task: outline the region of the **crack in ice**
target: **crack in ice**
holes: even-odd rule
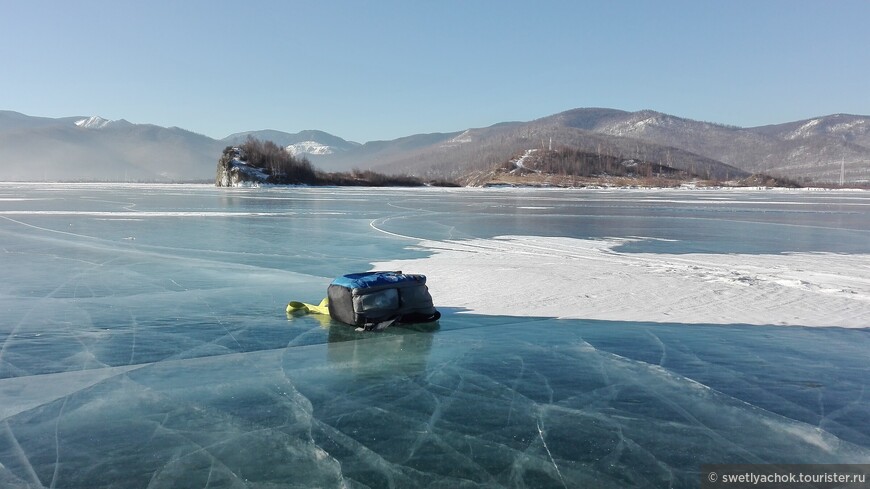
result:
[[[55,428],[54,432],[55,444],[55,453],[56,457],[54,470],[51,482],[49,488],[54,489],[57,482],[61,464],[60,461],[61,457],[60,452],[60,444],[59,427],[69,396],[65,396],[59,412],[55,421]]]
[[[557,464],[553,457],[551,452],[546,442],[543,429],[542,422],[539,415],[537,422],[537,427],[539,436],[545,450],[556,471],[563,486],[567,489],[567,485]]]
[[[41,482],[24,450],[19,443],[6,419],[3,423],[7,437],[10,441],[21,464],[23,465],[25,470],[33,483],[35,483],[37,487],[44,488],[44,486]]]

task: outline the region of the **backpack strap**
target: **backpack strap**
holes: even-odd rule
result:
[[[436,310],[432,314],[414,313],[410,313],[402,315],[398,318],[398,322],[407,324],[422,323],[432,322],[436,321],[441,318],[441,313]]]
[[[362,326],[357,328],[358,331],[381,331],[394,324],[404,324],[427,323],[436,321],[441,318],[441,313],[437,310],[432,314],[411,313],[384,320],[371,322],[367,320]]]
[[[397,316],[392,318],[380,321],[375,322],[371,322],[367,320],[362,326],[356,328],[356,331],[381,331],[392,325],[397,322],[400,318]]]

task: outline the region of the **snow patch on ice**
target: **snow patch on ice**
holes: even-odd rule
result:
[[[431,292],[438,305],[489,315],[536,316],[609,320],[717,324],[828,326],[855,328],[869,328],[867,312],[870,308],[870,256],[820,253],[802,253],[769,255],[735,254],[673,254],[627,253],[616,251],[619,244],[642,238],[600,240],[557,237],[505,236],[492,239],[477,239],[462,241],[422,241],[419,247],[432,253],[431,258],[375,263],[373,269],[401,269],[426,274]]]

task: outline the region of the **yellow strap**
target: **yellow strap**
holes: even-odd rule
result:
[[[315,305],[296,301],[292,301],[288,303],[286,310],[287,314],[296,313],[300,313],[304,314],[309,313],[322,314],[329,315],[328,304],[328,298],[324,298],[319,305]]]

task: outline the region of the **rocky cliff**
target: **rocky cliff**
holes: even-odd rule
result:
[[[244,155],[244,151],[238,147],[227,147],[224,150],[218,162],[215,180],[216,187],[233,187],[264,183],[269,181],[270,176],[261,169],[250,166],[243,161]]]

